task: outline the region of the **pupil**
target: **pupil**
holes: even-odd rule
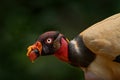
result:
[[[49,42],[52,40],[48,39],[48,43]]]

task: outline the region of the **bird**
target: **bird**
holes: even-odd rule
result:
[[[103,20],[95,24],[94,24],[78,34],[78,35],[71,40],[70,40],[61,33],[58,31],[48,31],[44,33],[39,36],[35,43],[29,46],[28,47],[27,55],[33,63],[39,56],[44,56],[53,55],[58,58],[58,59],[71,65],[75,67],[77,67],[83,70],[84,74],[85,80],[120,80],[119,75],[120,77],[120,13],[118,13]]]

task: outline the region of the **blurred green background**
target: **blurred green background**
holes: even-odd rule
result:
[[[34,64],[30,62],[30,61],[26,55],[27,49],[28,46],[34,43],[38,36],[42,33],[49,30],[55,30],[59,31],[69,38],[70,39],[74,38],[75,36],[88,27],[97,22],[103,19],[112,15],[120,12],[120,0],[0,0],[0,36],[1,34],[0,41],[0,80],[84,80],[83,77],[83,73],[80,69],[72,67],[70,65],[60,61],[56,58],[54,56],[40,57],[36,60]]]

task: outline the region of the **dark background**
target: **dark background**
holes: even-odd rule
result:
[[[97,22],[103,19],[112,15],[120,12],[120,0],[0,0],[0,80],[83,80],[83,73],[80,69],[72,67],[70,65],[60,61],[56,58],[54,56],[40,57],[36,60],[34,64],[31,63],[26,55],[27,49],[28,46],[34,43],[38,36],[42,33],[49,30],[55,30],[59,31],[70,39],[74,38],[75,36],[88,27]]]

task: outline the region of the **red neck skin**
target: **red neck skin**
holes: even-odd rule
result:
[[[61,45],[60,49],[57,50],[54,55],[61,60],[65,62],[69,63],[68,54],[68,43],[63,37],[61,40]]]

